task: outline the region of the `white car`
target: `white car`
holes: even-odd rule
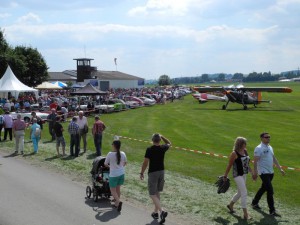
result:
[[[114,105],[107,105],[104,104],[100,105],[95,105],[95,111],[98,111],[98,109],[100,113],[107,113],[114,112]]]
[[[144,105],[152,105],[156,104],[156,101],[153,99],[152,99],[145,97],[139,97],[139,99],[141,99],[144,103]]]
[[[125,101],[126,107],[132,109],[134,109],[140,107],[139,103],[135,101]]]
[[[17,112],[12,112],[11,115],[15,121],[17,119],[17,115],[19,114],[21,115],[21,119],[22,119],[27,123],[29,122],[32,117],[31,114],[31,112],[21,112],[15,113]],[[43,121],[47,121],[47,118],[49,114],[48,113],[36,112],[36,115],[42,119]]]

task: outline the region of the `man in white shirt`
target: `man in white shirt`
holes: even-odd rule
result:
[[[273,196],[274,192],[273,190],[272,181],[274,174],[273,164],[275,164],[282,174],[282,175],[286,175],[285,174],[284,170],[280,167],[279,163],[274,154],[273,149],[269,144],[270,142],[270,136],[268,132],[264,132],[260,135],[261,143],[255,148],[254,153],[254,166],[253,179],[256,180],[258,175],[259,175],[262,181],[262,185],[255,196],[252,202],[252,207],[255,209],[261,209],[258,204],[263,194],[267,191],[267,201],[269,209],[270,215],[280,217],[280,214],[277,213],[274,206],[274,200]]]
[[[84,152],[86,152],[87,146],[87,142],[86,137],[88,128],[88,124],[87,117],[85,117],[83,111],[79,111],[78,114],[77,121],[76,123],[78,124],[80,132],[79,133],[79,150],[80,148],[81,139],[83,140],[84,150]]]

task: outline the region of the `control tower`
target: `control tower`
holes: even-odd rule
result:
[[[95,60],[94,59],[88,58],[78,58],[76,59],[72,59],[77,61],[77,82],[83,82],[85,78],[86,79],[90,79],[94,78],[92,76],[93,72],[97,71],[97,67],[92,67],[91,64],[91,60]]]

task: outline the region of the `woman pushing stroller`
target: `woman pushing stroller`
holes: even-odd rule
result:
[[[121,192],[120,189],[124,182],[125,166],[127,162],[126,154],[122,151],[120,151],[121,144],[120,140],[114,140],[112,144],[112,149],[107,155],[104,164],[105,166],[110,168],[109,177],[109,184],[112,196],[113,196],[115,201],[115,205],[118,211],[120,212],[122,208],[122,201],[120,201]]]

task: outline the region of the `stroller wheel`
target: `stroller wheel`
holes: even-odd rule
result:
[[[90,198],[92,193],[92,190],[90,186],[87,186],[86,189],[86,194],[87,198]]]
[[[93,189],[93,198],[94,202],[97,202],[98,200],[98,194],[96,189]]]

